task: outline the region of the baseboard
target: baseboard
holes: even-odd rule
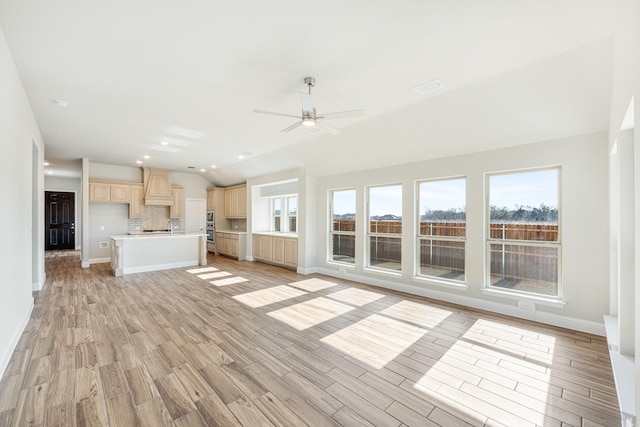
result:
[[[17,328],[18,332],[13,338],[9,346],[9,350],[0,362],[0,378],[2,378],[14,352],[21,337],[30,319],[34,306],[33,302],[33,298],[31,298],[31,303],[28,311],[20,324]]]
[[[46,280],[46,274],[42,274],[41,278],[40,276],[37,282],[32,283],[32,292],[35,291],[40,291],[44,285],[44,284]]]
[[[478,309],[484,310],[551,325],[601,336],[605,336],[604,324],[596,322],[539,311],[532,312],[518,309],[516,306],[483,300],[451,292],[445,292],[433,289],[428,289],[402,283],[392,282],[375,278],[338,272],[330,269],[320,268],[315,268],[316,272],[329,276],[335,277],[411,294],[421,296]]]
[[[105,257],[103,258],[96,258],[90,259],[88,260],[88,264],[87,266],[92,264],[105,263],[111,262],[111,258],[109,257]]]
[[[297,273],[305,275],[317,273],[319,272],[319,269],[316,267],[305,268],[301,267],[297,267],[296,271]]]
[[[198,259],[193,261],[186,261],[170,263],[151,265],[142,266],[138,267],[129,267],[123,269],[123,274],[139,273],[143,272],[158,271],[170,269],[182,268],[187,267],[198,266]]]

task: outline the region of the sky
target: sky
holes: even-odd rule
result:
[[[499,207],[505,207],[515,209],[517,205],[539,207],[542,203],[553,208],[558,208],[558,169],[548,169],[528,172],[507,174],[491,175],[488,180],[490,189],[490,204]],[[452,180],[430,181],[420,183],[420,212],[424,213],[427,208],[433,210],[465,209],[466,179],[461,178]],[[402,189],[400,185],[393,186],[370,187],[370,215],[379,216],[390,214],[402,217]],[[355,190],[333,191],[333,208],[335,214],[355,213],[356,207],[355,198],[356,194]]]

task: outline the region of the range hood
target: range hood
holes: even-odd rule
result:
[[[144,205],[167,206],[173,206],[172,183],[172,171],[162,169],[147,167],[141,167],[143,173],[144,195]]]

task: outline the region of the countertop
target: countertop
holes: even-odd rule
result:
[[[293,238],[297,239],[298,235],[297,234],[278,232],[254,232],[251,234],[260,235],[275,236],[289,238]]]
[[[247,234],[247,232],[246,231],[230,230],[218,230],[220,229],[216,230],[216,233],[221,233],[236,234],[240,235]]]
[[[140,233],[136,234],[114,235],[109,237],[114,240],[131,239],[137,239],[170,238],[186,238],[207,236],[207,234],[199,233],[190,233],[188,234],[184,232],[174,232],[172,236],[169,232],[164,233]]]

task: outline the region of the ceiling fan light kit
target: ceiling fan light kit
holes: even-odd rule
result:
[[[311,92],[311,88],[315,86],[316,82],[315,78],[311,77],[305,77],[304,82],[308,88],[308,92],[299,92],[301,108],[301,115],[295,115],[254,109],[254,113],[294,117],[300,120],[280,131],[282,132],[289,132],[297,128],[302,125],[308,128],[317,127],[332,134],[337,134],[341,132],[338,129],[324,122],[324,120],[343,118],[357,117],[363,115],[363,110],[352,110],[339,112],[329,113],[322,115],[318,115],[313,103]]]

